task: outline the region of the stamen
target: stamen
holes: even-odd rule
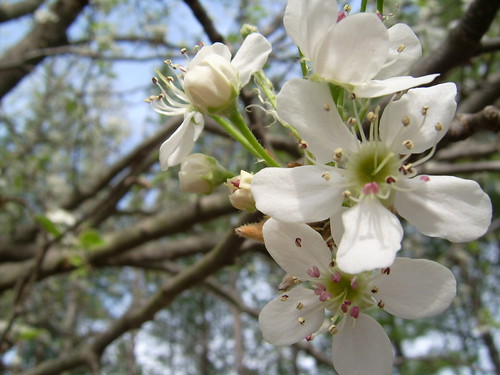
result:
[[[301,242],[302,244],[302,239],[300,238],[296,238],[295,240],[295,244],[297,247],[301,247],[302,246]]]
[[[405,140],[403,143],[403,146],[409,150],[412,150],[414,148],[414,144],[413,141],[409,140]]]
[[[327,181],[329,181],[331,177],[329,173],[327,172],[326,172],[322,174],[322,178],[326,180]]]
[[[381,300],[380,300],[377,305],[379,308],[383,309],[385,307],[385,303]]]
[[[329,326],[328,329],[329,333],[333,335],[334,333],[335,335],[338,331],[335,324],[333,324]]]
[[[437,131],[441,131],[443,130],[443,126],[442,123],[438,122],[435,124],[435,128]]]
[[[300,325],[304,325],[305,323],[305,319],[302,317],[300,317],[296,320],[298,321]]]
[[[296,305],[296,309],[299,310],[303,309],[304,305],[302,302],[300,302]]]
[[[357,289],[359,285],[358,284],[356,276],[355,278],[354,276],[351,280],[351,288],[355,290],[356,289]]]
[[[321,302],[325,302],[327,300],[331,298],[331,294],[325,291],[320,294],[319,299]]]
[[[343,160],[344,156],[344,152],[342,148],[338,148],[334,150],[334,155],[333,160],[338,163],[339,163]]]
[[[312,268],[307,270],[307,274],[312,277],[315,278],[319,278],[320,276],[320,271],[318,267],[314,265]]]
[[[427,112],[429,108],[429,106],[423,106],[422,109],[421,114],[422,112],[422,115],[426,116],[427,114]]]
[[[397,51],[399,53],[403,52],[403,50],[404,50],[406,46],[403,44],[402,44],[398,46]]]
[[[373,286],[371,289],[371,292],[374,294],[378,292],[379,290],[377,286]]]
[[[338,271],[335,272],[335,273],[331,275],[331,278],[333,282],[337,283],[341,281],[341,273]]]
[[[428,176],[422,175],[424,176],[420,176],[420,180],[427,182],[430,181],[430,177]]]
[[[298,143],[298,147],[303,150],[307,149],[308,147],[308,146],[307,142],[306,142],[302,140],[301,139]]]
[[[286,301],[289,297],[289,295],[285,294],[283,294],[280,299],[282,301]]]
[[[381,273],[387,275],[391,274],[390,273],[390,267],[385,268],[381,269]]]
[[[406,127],[410,125],[410,119],[409,117],[405,115],[405,117],[404,115],[401,121],[404,127]]]
[[[309,334],[311,335],[308,335],[304,338],[308,341],[312,341],[315,337],[315,335],[313,334]]]
[[[326,102],[323,106],[323,110],[328,111],[330,111],[331,108],[329,104],[327,103]]]
[[[360,313],[360,310],[358,306],[353,306],[350,310],[350,316],[352,316],[354,318],[358,318]]]
[[[388,176],[386,179],[386,183],[388,184],[392,184],[397,182],[397,179],[396,178],[392,176]]]
[[[319,296],[324,292],[326,291],[326,287],[322,284],[316,284],[316,288],[314,289],[314,293]]]
[[[365,184],[363,188],[363,193],[366,195],[373,194],[377,195],[379,192],[379,185],[375,182],[372,182]]]

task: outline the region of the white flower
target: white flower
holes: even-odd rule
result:
[[[311,61],[313,69],[313,78],[322,79],[347,88],[358,97],[376,97],[404,90],[430,82],[438,75],[436,74],[416,78],[409,76],[398,76],[408,72],[410,67],[421,55],[421,48],[418,39],[410,28],[404,24],[397,24],[388,30],[374,13],[360,13],[347,16],[337,22],[338,10],[336,1],[312,0],[289,0],[285,11],[284,24],[288,34],[298,46],[306,58]]]
[[[227,170],[220,165],[214,157],[209,156],[199,153],[195,153],[187,156],[181,164],[181,167],[178,175],[181,188],[186,191],[199,194],[211,194],[215,188],[224,183],[230,174]]]
[[[456,293],[456,282],[452,273],[445,267],[433,261],[398,258],[390,268],[355,275],[343,273],[332,261],[332,255],[321,235],[305,224],[289,224],[270,219],[264,224],[263,233],[266,247],[273,258],[287,273],[298,278],[302,284],[282,294],[264,307],[259,316],[259,323],[264,339],[275,345],[290,345],[304,339],[310,340],[323,331],[329,331],[332,335],[333,364],[339,375],[388,375],[392,373],[393,353],[391,344],[382,327],[371,317],[362,312],[372,307],[381,308],[396,316],[407,319],[423,318],[439,314],[449,306]],[[330,313],[325,321],[325,310]]]
[[[416,176],[415,167],[424,162],[432,155],[436,145],[446,132],[454,115],[456,88],[452,83],[410,90],[398,100],[392,101],[386,108],[378,122],[378,115],[371,113],[366,116],[372,119],[369,137],[361,133],[359,141],[354,126],[343,124],[326,84],[297,79],[286,83],[278,96],[278,115],[296,128],[319,164],[290,168],[264,168],[253,177],[252,190],[258,210],[281,221],[307,223],[330,218],[333,234],[342,223],[346,231],[338,249],[337,263],[344,272],[355,273],[390,266],[399,248],[403,233],[400,222],[392,212],[396,211],[425,235],[444,238],[454,242],[465,242],[475,240],[486,232],[491,220],[491,201],[476,182],[450,176]],[[429,154],[412,164],[407,161],[414,154],[420,154],[430,148]],[[341,213],[342,203],[351,208]]]
[[[153,80],[161,87],[161,95],[151,97],[147,100],[156,112],[169,116],[183,116],[184,120],[177,130],[160,146],[160,163],[162,170],[166,171],[169,167],[179,164],[190,153],[204,126],[204,121],[202,113],[214,114],[227,108],[234,102],[242,87],[250,81],[251,75],[263,67],[271,50],[271,45],[261,34],[253,33],[246,37],[239,50],[231,61],[230,49],[222,43],[217,43],[201,48],[185,70],[184,77],[179,77],[180,88],[175,85],[172,77],[160,77],[164,85],[168,88],[168,93],[159,83],[157,79]]]
[[[241,170],[239,175],[234,177],[227,180],[227,185],[230,189],[229,199],[234,208],[250,212],[254,212],[256,210],[255,205],[255,201],[252,194],[251,189],[251,185],[254,175],[243,170]]]

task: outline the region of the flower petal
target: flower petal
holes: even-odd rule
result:
[[[383,301],[385,310],[394,315],[406,319],[423,318],[439,314],[449,307],[456,294],[456,281],[452,272],[447,268],[436,262],[424,259],[397,258],[390,268],[390,273],[377,276],[370,282],[371,286],[377,286],[378,292],[373,296],[379,301]]]
[[[292,79],[285,84],[277,97],[277,114],[296,129],[308,145],[309,150],[315,155],[318,163],[332,162],[334,150],[340,147],[347,152],[355,150],[357,141],[340,117],[331,96],[329,89],[326,84],[300,79]]]
[[[393,351],[391,343],[387,335],[380,324],[373,318],[365,314],[360,314],[358,318],[347,317],[343,319],[338,328],[338,332],[332,336],[332,344],[333,364],[339,375],[386,375],[392,373],[393,357]]]
[[[231,57],[231,53],[229,49],[225,44],[217,42],[211,45],[205,46],[200,49],[194,57],[188,64],[188,70],[193,68],[206,58],[209,54],[216,54],[221,56],[230,62]]]
[[[328,33],[328,37],[324,39],[323,45],[317,49],[315,56],[310,56],[314,69],[314,73],[337,84],[356,85],[361,84],[373,78],[382,67],[387,57],[389,49],[389,37],[387,29],[376,15],[371,13],[360,13],[348,16],[336,24]],[[313,26],[319,29],[319,24]]]
[[[239,78],[241,83],[241,87],[245,86],[250,80],[252,74],[263,68],[272,49],[271,45],[267,39],[262,35],[258,33],[252,33],[246,37],[231,63],[239,73]]]
[[[368,81],[363,84],[356,86],[353,91],[356,96],[360,98],[373,98],[382,96],[409,89],[409,88],[419,86],[433,81],[439,74],[433,74],[415,78],[410,76],[395,77],[382,80],[374,80]]]
[[[181,163],[184,158],[190,153],[193,148],[195,142],[204,126],[203,117],[197,112],[189,112],[184,115],[184,120],[174,133],[160,146],[159,157],[161,169],[165,171],[170,167]]]
[[[340,208],[343,200],[343,187],[338,185],[342,182],[342,177],[337,173],[335,168],[326,166],[302,166],[294,168],[265,168],[255,174],[251,187],[257,209],[265,214],[285,222],[298,222],[305,223],[327,219]]]
[[[273,259],[289,274],[296,277],[300,280],[312,280],[306,271],[316,265],[322,271],[327,271],[332,259],[331,251],[327,246],[321,235],[309,226],[305,224],[285,223],[271,218],[263,225],[263,234],[266,247]]]
[[[450,176],[428,176],[429,181],[422,181],[420,176],[404,181],[401,186],[409,191],[397,191],[395,195],[394,204],[398,213],[412,224],[422,233],[427,236],[444,238],[453,242],[470,242],[485,234],[491,221],[492,207],[489,197],[481,188],[477,182]]]
[[[313,290],[303,288],[299,286],[289,291],[274,299],[263,308],[259,316],[259,325],[265,340],[274,345],[290,345],[304,339],[309,335],[318,330],[322,324],[325,316],[325,311],[322,304]],[[296,308],[300,302],[301,309]]]
[[[307,58],[312,59],[314,54],[314,50],[320,47],[322,42],[328,36],[327,31],[337,19],[338,13],[338,7],[335,0],[327,2],[323,0],[310,0],[306,1],[300,0],[288,0],[283,21],[287,33],[301,51]]]
[[[388,29],[389,37],[389,54],[383,68],[379,71],[375,77],[377,79],[384,79],[404,75],[410,70],[411,65],[421,57],[422,52],[419,40],[411,28],[407,24],[399,23]]]
[[[397,217],[381,204],[379,200],[370,196],[366,196],[362,201],[351,208],[342,215],[342,218],[345,230],[337,252],[337,264],[341,270],[347,273],[355,274],[370,270],[377,268],[384,268],[389,266],[393,263],[396,253],[401,247],[401,242],[403,235],[403,229]]]
[[[426,88],[418,88],[410,90],[398,100],[389,104],[382,115],[380,123],[380,137],[394,153],[406,154],[410,151],[403,146],[403,142],[410,140],[415,144],[412,153],[421,153],[438,143],[447,131],[455,114],[456,106],[455,96],[457,92],[455,83],[445,83]],[[402,120],[406,116],[409,123],[406,127],[402,124]]]

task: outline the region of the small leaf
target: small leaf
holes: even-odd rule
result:
[[[36,217],[35,215],[35,220],[49,233],[57,237],[61,235],[61,233],[55,224],[49,219],[46,216],[42,215],[37,215]]]
[[[79,237],[80,241],[82,247],[88,250],[92,248],[93,248],[104,245],[105,243],[100,234],[97,230],[93,229],[89,229],[82,232]]]

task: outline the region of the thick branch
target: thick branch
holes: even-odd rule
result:
[[[500,131],[500,113],[499,109],[493,106],[487,106],[481,111],[476,113],[458,114],[453,121],[448,132],[443,140],[445,142],[456,141],[465,139],[474,134],[480,131],[491,131],[496,133]]]
[[[211,19],[202,5],[198,0],[183,0],[189,7],[192,11],[194,15],[201,25],[212,43],[219,42],[223,42],[224,38],[216,29]]]
[[[29,14],[33,13],[45,0],[26,0],[21,2],[0,4],[0,23],[16,19]]]
[[[455,27],[451,30],[446,39],[436,50],[420,63],[412,73],[413,76],[419,76],[434,73],[439,73],[443,74],[455,67],[465,64],[480,51],[481,46],[480,41],[494,20],[497,12],[500,6],[500,2],[496,0],[474,0],[470,5],[463,16]]]
[[[205,278],[233,262],[234,257],[244,240],[234,234],[234,228],[231,228],[221,242],[205,256],[197,262],[171,278],[162,286],[158,292],[141,306],[131,306],[127,312],[114,322],[103,332],[99,334],[89,343],[63,354],[59,358],[45,362],[22,375],[50,375],[61,372],[90,363],[90,361],[100,357],[108,345],[128,331],[139,328],[146,322],[153,319],[157,312],[166,307],[182,292],[202,282]],[[249,215],[245,215],[240,223],[249,221]]]
[[[39,21],[35,23],[31,31],[25,36],[23,40],[8,50],[0,60],[0,66],[7,65],[13,61],[23,61],[26,54],[35,49],[58,46],[68,43],[66,34],[67,30],[88,3],[88,0],[58,0],[50,7],[50,11],[55,17],[44,22]],[[21,66],[0,70],[0,100],[12,89],[42,61],[45,57],[41,56],[36,58],[25,60]]]
[[[235,212],[234,208],[230,204],[226,194],[219,196],[211,196],[205,197],[193,204],[184,206],[174,211],[167,211],[153,217],[146,219],[131,227],[116,232],[105,239],[106,244],[95,248],[88,254],[87,261],[89,265],[98,266],[104,266],[110,257],[116,256],[145,243],[159,238],[188,230],[195,224],[209,220],[219,216]],[[69,272],[75,269],[75,265],[69,261],[73,253],[66,254],[54,249],[48,252],[40,270],[37,280],[56,274]],[[12,288],[18,279],[27,273],[33,267],[33,259],[18,264],[6,263],[0,267],[0,291]]]

